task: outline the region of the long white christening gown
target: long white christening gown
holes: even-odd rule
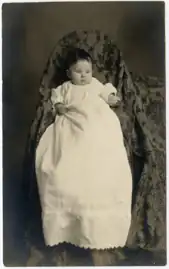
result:
[[[47,245],[52,246],[62,242],[68,242],[80,247],[101,249],[117,247],[125,245],[130,225],[131,215],[132,179],[129,163],[123,141],[123,137],[120,123],[118,118],[106,102],[109,94],[116,89],[113,87],[106,87],[97,80],[93,78],[91,84],[81,86],[77,85],[73,85],[70,81],[53,90],[51,99],[53,103],[60,102],[64,103],[69,109],[67,113],[60,116],[56,116],[54,123],[50,125],[42,136],[36,151],[36,172],[42,211],[42,218],[44,238]]]

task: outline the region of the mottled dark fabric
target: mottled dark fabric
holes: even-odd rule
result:
[[[32,124],[27,145],[25,161],[24,167],[23,182],[25,202],[26,242],[29,248],[39,251],[43,257],[49,252],[56,256],[55,248],[45,247],[43,239],[40,216],[41,212],[35,174],[34,164],[35,160],[35,153],[39,140],[46,129],[54,120],[50,99],[51,88],[57,86],[63,82],[66,78],[64,67],[64,62],[67,51],[73,47],[79,47],[84,49],[90,53],[94,62],[94,76],[102,82],[112,82],[117,89],[122,102],[117,108],[113,108],[117,114],[120,120],[123,132],[125,144],[133,175],[133,192],[132,221],[127,243],[127,248],[140,248],[157,251],[165,250],[166,245],[165,212],[165,110],[165,93],[164,80],[159,78],[147,77],[130,74],[123,59],[120,51],[114,43],[108,36],[97,31],[81,31],[71,33],[60,40],[54,49],[49,60],[41,82],[40,91],[40,99],[35,118]],[[62,254],[65,248],[63,246]],[[64,262],[60,264],[65,266]],[[35,261],[35,266],[38,265]]]

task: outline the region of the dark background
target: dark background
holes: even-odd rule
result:
[[[5,264],[15,263],[15,260],[20,260],[24,257],[25,251],[22,240],[23,233],[22,220],[21,178],[22,164],[26,140],[31,122],[35,115],[35,110],[38,98],[38,89],[41,77],[50,53],[58,40],[68,33],[75,30],[93,30],[97,29],[109,34],[114,40],[122,51],[125,60],[130,71],[146,75],[159,76],[164,76],[165,67],[164,48],[165,37],[164,32],[164,2],[102,2],[58,3],[19,3],[3,4],[2,10],[3,76],[3,168],[4,210],[4,260]]]

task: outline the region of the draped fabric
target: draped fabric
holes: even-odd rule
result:
[[[145,249],[162,250],[166,248],[165,207],[165,119],[164,112],[165,108],[164,79],[149,77],[143,77],[130,74],[124,61],[121,52],[110,38],[106,35],[97,31],[81,31],[71,33],[62,38],[55,47],[50,57],[41,81],[40,90],[40,99],[37,108],[36,115],[31,127],[27,144],[23,174],[23,182],[26,211],[25,217],[26,223],[26,242],[29,247],[45,248],[43,238],[41,226],[41,212],[35,173],[35,152],[40,139],[46,129],[54,120],[50,99],[51,92],[51,88],[58,86],[67,78],[64,70],[65,56],[68,50],[74,47],[83,48],[91,54],[94,64],[94,76],[103,83],[110,82],[117,88],[118,94],[121,99],[120,105],[114,110],[120,120],[127,152],[133,175],[133,193],[132,220],[127,243],[128,248],[140,247]]]

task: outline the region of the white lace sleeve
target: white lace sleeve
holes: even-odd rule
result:
[[[116,89],[111,83],[108,83],[104,85],[101,89],[100,95],[107,103],[108,101],[109,95],[112,94],[116,95],[117,94],[117,90]]]
[[[51,101],[54,106],[56,103],[63,103],[63,95],[61,89],[62,89],[62,85],[61,85],[56,88],[51,89]]]

